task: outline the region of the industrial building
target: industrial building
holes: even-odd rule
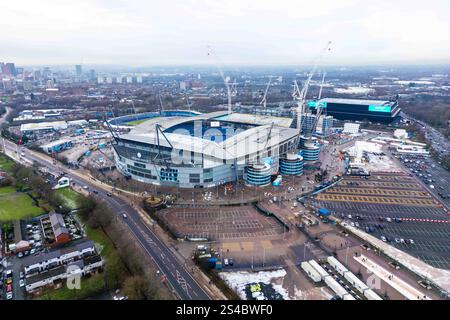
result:
[[[68,125],[66,121],[53,121],[55,122],[50,122],[30,123],[22,124],[20,127],[20,131],[25,135],[30,135],[40,133],[47,133],[62,130],[68,129]]]
[[[211,187],[244,178],[247,184],[260,186],[269,184],[273,175],[278,173],[280,158],[298,146],[298,130],[290,127],[293,120],[289,118],[233,113],[219,111],[206,114],[187,116],[168,116],[152,118],[136,126],[128,133],[115,135],[115,152],[117,167],[124,175],[142,182],[185,188],[196,188]],[[300,174],[302,170],[296,165],[294,172]]]
[[[72,140],[68,139],[61,139],[59,140],[53,141],[44,145],[41,146],[41,149],[45,151],[45,152],[49,154],[58,153],[65,150],[69,149],[73,147],[73,143]]]
[[[332,116],[337,119],[342,120],[351,120],[355,121],[357,120],[362,121],[366,120],[374,122],[389,123],[393,121],[395,117],[397,117],[401,110],[398,105],[398,101],[367,100],[355,99],[327,98],[319,100],[318,102],[313,101],[309,103],[310,108],[315,109],[317,104],[321,104],[326,110],[327,115]]]

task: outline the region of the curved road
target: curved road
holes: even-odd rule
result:
[[[34,152],[24,149],[25,154],[22,158],[34,161],[47,168],[52,172],[64,172],[67,177],[71,178],[73,182],[81,186],[88,186],[90,191],[97,191],[100,198],[107,202],[113,211],[117,214],[117,218],[122,220],[128,227],[143,248],[157,265],[161,272],[170,284],[178,298],[182,300],[206,300],[212,299],[195,280],[186,269],[183,264],[175,256],[169,247],[162,241],[158,237],[152,229],[147,224],[143,222],[137,210],[132,207],[129,203],[114,195],[108,196],[106,191],[100,188],[87,178],[83,178],[75,174],[61,166],[54,165],[52,161],[46,159],[42,155],[37,156]],[[4,139],[7,153],[17,160],[16,148],[18,147],[13,143]],[[128,218],[123,218],[124,212]]]

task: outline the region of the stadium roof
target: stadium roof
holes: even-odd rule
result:
[[[298,130],[274,125],[268,124],[254,127],[241,132],[223,141],[213,141],[199,137],[184,134],[165,132],[164,134],[170,142],[160,135],[159,140],[159,145],[170,148],[170,144],[177,150],[186,150],[204,154],[216,158],[227,160],[231,160],[242,157],[248,154],[253,154],[271,147],[278,146],[280,142],[294,138],[298,134]],[[217,120],[214,118],[225,115],[223,111],[186,118],[187,117],[174,117],[151,119],[137,126],[128,133],[120,136],[122,139],[157,145],[156,123],[161,123],[164,130],[181,123],[204,119]]]
[[[67,129],[68,125],[65,121],[55,121],[53,122],[48,122],[30,123],[22,124],[20,128],[21,131],[46,130],[48,130],[52,129],[56,130],[63,129]]]
[[[366,105],[376,105],[380,106],[385,105],[392,105],[394,102],[389,101],[385,100],[372,100],[356,99],[336,98],[326,98],[319,101],[324,102],[330,103],[345,104]]]

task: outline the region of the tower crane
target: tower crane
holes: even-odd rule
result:
[[[260,103],[260,105],[264,105],[263,106],[266,111],[267,105],[267,96],[270,85],[271,84],[272,76],[269,76],[269,81],[267,85],[265,90],[264,95]]]
[[[331,41],[328,41],[326,45],[322,50],[316,59],[313,68],[309,74],[307,79],[304,84],[301,91],[296,94],[297,96],[298,105],[297,110],[297,128],[301,131],[302,116],[304,111],[307,92],[312,78],[316,72],[319,63],[321,58],[326,52],[331,51]]]
[[[158,95],[160,105],[160,109],[159,111],[160,115],[162,115],[164,111],[164,108],[162,100],[161,95],[159,92]]]
[[[231,99],[233,91],[235,91],[237,83],[235,81],[231,83],[231,79],[229,76],[225,77],[224,73],[219,63],[217,61],[216,63],[216,67],[217,67],[221,77],[223,81],[227,91],[227,96],[228,114],[232,114],[232,108]],[[217,56],[211,46],[208,46],[208,56],[212,56],[214,55],[216,60],[218,60]]]
[[[134,114],[136,122],[138,119],[135,107],[134,101],[131,99],[130,100],[132,106],[132,110]]]
[[[191,106],[192,104],[190,103],[188,95],[185,93],[186,106],[187,106],[189,111],[191,110]]]
[[[318,96],[316,110],[316,118],[313,124],[310,135],[312,136],[312,135],[315,131],[320,118],[325,108],[324,107],[319,101],[320,101],[322,94],[323,86],[326,75],[326,72],[323,72],[322,80],[321,83]]]

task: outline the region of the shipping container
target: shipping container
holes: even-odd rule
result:
[[[346,273],[344,272],[348,272],[348,269],[338,261],[335,257],[331,256],[329,256],[328,258],[327,256],[327,261],[340,275],[344,275]]]
[[[332,290],[341,298],[346,300],[352,300],[351,298],[347,298],[347,299],[345,297],[350,295],[351,296],[333,277],[329,276],[326,276],[324,280],[328,287]]]
[[[355,275],[349,271],[345,273],[344,277],[352,286],[356,288],[359,292],[364,293],[364,291],[369,289],[369,287]]]
[[[304,261],[301,263],[301,267],[310,278],[316,283],[321,281],[322,280],[321,276],[311,265],[311,264],[306,261]]]
[[[314,260],[309,260],[311,261],[308,261],[313,268],[318,272],[321,278],[321,280],[322,280],[326,279],[324,278],[330,275]]]
[[[383,300],[380,296],[375,293],[372,289],[369,289],[364,291],[364,296],[369,300]]]

